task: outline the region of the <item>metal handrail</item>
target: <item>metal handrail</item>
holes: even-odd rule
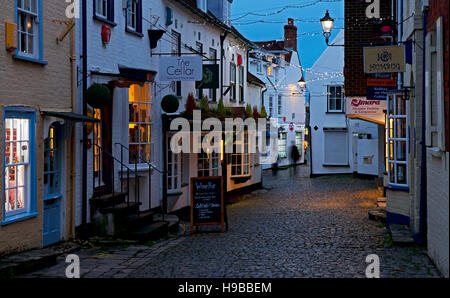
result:
[[[129,148],[120,143],[115,143],[116,145],[120,145],[121,147],[122,148],[133,154],[133,156],[151,167],[151,168],[155,170],[161,174],[164,174],[164,171],[161,170],[156,167],[148,161],[142,157],[141,158],[140,154],[137,154],[129,149]]]

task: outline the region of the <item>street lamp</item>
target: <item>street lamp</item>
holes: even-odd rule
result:
[[[323,34],[325,38],[326,44],[328,45],[329,40],[333,26],[334,22],[334,19],[330,17],[329,12],[327,9],[325,16],[320,20],[322,25]]]
[[[304,88],[306,88],[306,83],[303,77],[298,81],[298,83],[299,87],[303,89]]]

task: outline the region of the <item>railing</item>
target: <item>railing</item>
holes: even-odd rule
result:
[[[100,146],[93,142],[92,144],[94,149],[92,154],[93,158],[93,189],[94,187],[93,197],[99,197],[102,195],[97,193],[95,189],[102,186],[103,178],[102,171],[102,167],[105,156],[109,161],[110,170],[109,173],[111,181],[112,206],[114,210],[116,204],[115,197],[116,192],[115,187],[115,179],[114,162],[119,163],[121,167],[121,171],[119,176],[120,180],[120,189],[121,193],[126,193],[127,198],[126,202],[129,207],[130,201],[130,173],[136,177],[134,185],[134,191],[135,203],[140,204],[139,181],[141,177],[136,170],[133,170],[117,158]],[[126,181],[123,178],[124,170],[126,170],[127,175],[126,177]],[[98,155],[94,154],[95,152],[95,148],[99,150]],[[98,171],[96,171],[96,163],[98,161]],[[125,187],[125,182],[126,182],[126,190]],[[106,191],[110,191],[107,188]],[[139,210],[138,215],[139,217]]]
[[[164,172],[160,170],[156,167],[153,165],[139,154],[137,154],[129,149],[129,148],[120,143],[115,143],[116,145],[120,145],[120,155],[121,163],[123,163],[124,158],[123,154],[125,148],[125,151],[133,155],[135,161],[140,161],[141,162],[149,166],[148,175],[149,179],[148,183],[149,201],[149,209],[151,209],[151,195],[152,187],[151,189],[152,181],[151,177],[152,175],[152,170],[154,170],[161,174],[164,174]],[[137,173],[137,162],[134,164],[135,170]]]

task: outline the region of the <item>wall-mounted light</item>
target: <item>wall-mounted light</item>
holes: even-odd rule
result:
[[[303,89],[306,88],[306,83],[303,77],[298,81],[298,83],[299,87]]]

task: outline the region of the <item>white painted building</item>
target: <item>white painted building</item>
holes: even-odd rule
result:
[[[344,47],[337,46],[327,48],[310,69],[306,73],[307,88],[310,94],[310,123],[311,131],[310,135],[311,175],[357,173],[378,176],[383,176],[383,146],[384,142],[383,127],[377,124],[362,120],[350,119],[346,116],[346,111],[343,69],[344,65]],[[334,38],[336,43],[344,39],[344,29]]]
[[[276,144],[271,148],[271,152],[277,152],[278,158],[278,166],[286,166],[292,164],[291,153],[292,147],[295,146],[299,149],[300,158],[296,163],[304,163],[305,159],[304,148],[306,115],[305,104],[306,93],[304,88],[300,88],[299,82],[303,77],[302,68],[297,49],[297,29],[294,25],[293,19],[289,19],[288,24],[284,27],[285,33],[285,37],[283,41],[268,41],[254,42],[258,47],[253,50],[250,56],[250,72],[256,76],[265,83],[266,87],[263,93],[263,101],[267,114],[278,130],[278,139]],[[276,160],[276,154],[273,162],[263,165],[264,169],[271,168]]]
[[[88,104],[88,114],[100,120],[99,123],[87,127],[87,166],[86,178],[83,177],[83,147],[81,142],[77,148],[77,179],[76,225],[97,220],[91,212],[95,209],[93,198],[104,198],[112,193],[126,193],[125,200],[139,203],[140,212],[163,207],[164,197],[167,196],[167,211],[175,211],[190,206],[190,177],[225,175],[226,188],[228,192],[261,186],[261,168],[256,157],[248,153],[234,159],[219,154],[199,153],[174,154],[170,149],[170,138],[176,132],[170,132],[164,124],[161,102],[165,95],[173,94],[179,98],[179,111],[166,116],[173,118],[183,113],[188,95],[193,94],[198,100],[202,95],[209,97],[211,109],[216,107],[219,99],[223,98],[225,106],[243,111],[246,103],[259,103],[258,86],[252,86],[252,91],[247,89],[247,59],[250,42],[231,26],[229,16],[231,1],[226,0],[196,1],[168,0],[154,1],[130,0],[126,8],[111,0],[107,0],[102,7],[96,6],[97,0],[86,7],[87,38],[87,65],[86,72],[87,88],[97,83],[108,87],[112,95],[112,103],[96,109]],[[202,55],[204,64],[219,64],[219,89],[197,90],[194,81],[168,82],[160,80],[159,69],[161,57]],[[82,80],[83,60],[79,58],[77,64],[80,70],[77,94],[78,111],[83,112],[83,97]],[[77,58],[83,56],[82,18],[77,23]],[[156,35],[159,31],[162,35],[155,47],[150,49],[149,34]],[[79,140],[83,140],[83,131],[80,127],[76,132]],[[109,31],[111,36],[107,43],[104,39]],[[108,234],[116,232],[109,229]],[[222,169],[223,164],[227,165],[226,169]],[[258,96],[255,102],[252,96]]]

